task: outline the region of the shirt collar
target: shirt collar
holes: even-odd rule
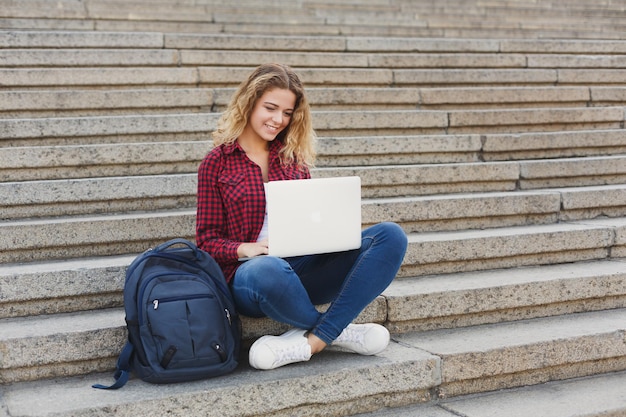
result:
[[[232,144],[228,144],[224,145],[224,149],[223,150],[225,154],[231,154],[237,150],[245,154],[245,152],[238,142],[234,141]],[[282,142],[277,139],[270,142],[269,143],[270,156],[274,155],[278,153],[282,146]]]
[[[229,144],[225,144],[223,147],[223,152],[226,154],[231,154],[236,150],[238,150],[243,153],[245,152],[243,150],[237,141],[232,142],[234,143]]]

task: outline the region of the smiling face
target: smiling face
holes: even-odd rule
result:
[[[274,140],[278,134],[286,128],[289,124],[295,108],[296,102],[296,96],[291,90],[276,88],[267,91],[257,100],[251,112],[246,126],[240,137],[240,140],[257,142],[261,141],[270,142]]]

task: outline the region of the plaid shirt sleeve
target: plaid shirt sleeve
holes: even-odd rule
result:
[[[223,204],[218,182],[218,178],[223,160],[223,155],[215,148],[205,157],[200,166],[198,172],[197,210],[196,221],[196,240],[199,247],[208,252],[219,262],[237,255],[236,254],[238,243],[227,239],[226,220],[226,212]]]
[[[199,247],[211,254],[221,267],[228,281],[230,281],[239,264],[237,250],[242,242],[255,242],[262,228],[265,211],[265,196],[262,176],[260,168],[248,158],[238,144],[217,146],[203,160],[198,171],[197,215],[196,220],[196,242]],[[271,181],[288,179],[311,178],[308,170],[302,170],[293,165],[284,166],[279,161],[278,154],[281,144],[275,140],[270,147],[270,166],[269,177]]]

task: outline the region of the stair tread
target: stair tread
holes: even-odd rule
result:
[[[626,258],[566,264],[549,265],[499,270],[478,271],[397,279],[382,294],[388,297],[415,297],[439,293],[451,293],[470,290],[478,290],[490,288],[510,286],[516,288],[522,284],[535,283],[542,283],[609,276],[626,276],[625,265]]]
[[[286,62],[295,67],[362,68],[383,68],[387,69],[406,68],[523,68],[539,69],[560,67],[565,68],[621,69],[624,65],[621,59],[611,55],[597,54],[591,57],[565,53],[557,54],[527,52],[523,53],[511,53],[502,51],[498,53],[464,52],[409,52],[379,51],[375,54],[356,51],[277,51],[270,49],[245,50],[195,49],[191,50],[165,49],[160,47],[139,49],[125,48],[114,49],[106,48],[60,48],[0,49],[0,59],[7,68],[50,67],[134,67],[145,66],[166,67],[202,65],[209,63],[219,62],[224,66],[245,66],[252,62]]]
[[[377,106],[384,108],[394,105],[404,106],[408,109],[420,104],[424,110],[433,106],[454,105],[459,106],[490,105],[495,106],[538,105],[546,108],[548,103],[556,107],[561,103],[589,103],[624,100],[624,89],[619,87],[608,88],[604,87],[559,87],[541,86],[495,87],[484,86],[459,88],[379,87],[348,86],[344,87],[312,87],[307,90],[308,100],[314,110],[323,109],[326,105],[341,108],[358,108],[362,106]],[[97,111],[109,113],[113,110],[123,110],[129,113],[138,109],[148,109],[152,111],[172,111],[180,107],[192,107],[201,109],[213,106],[225,107],[235,88],[167,88],[145,85],[144,88],[112,89],[105,91],[94,89],[76,89],[23,91],[18,89],[0,92],[0,111],[9,112],[8,116],[0,112],[2,118],[20,118],[20,112],[26,112],[26,117],[41,111],[45,117],[53,109],[59,116],[64,111],[80,112]]]
[[[613,218],[611,219],[593,219],[562,223],[558,223],[541,225],[533,225],[506,227],[493,229],[475,230],[446,231],[438,232],[414,233],[408,233],[409,243],[446,241],[453,240],[469,240],[493,237],[497,238],[501,237],[512,236],[563,232],[570,231],[589,230],[600,229],[608,227],[622,227],[626,225],[626,218]]]
[[[389,321],[409,320],[418,317],[430,317],[439,314],[458,314],[531,305],[553,301],[539,293],[537,288],[555,287],[560,291],[569,287],[569,292],[555,301],[562,302],[588,297],[625,295],[619,284],[626,279],[624,268],[625,259],[601,260],[560,265],[550,265],[501,270],[492,270],[396,279],[383,293],[391,310],[388,314]],[[101,291],[121,293],[125,268],[135,256],[121,256],[59,262],[48,262],[14,265],[3,265],[0,269],[0,278],[18,277],[22,281],[29,280],[31,291],[5,292],[2,297],[4,302],[55,297],[67,297]],[[110,278],[96,287],[90,283],[97,274],[97,270],[112,271],[120,278],[116,280]],[[37,316],[6,320],[6,326],[16,326],[14,331],[27,331],[19,327],[21,322],[37,323]],[[59,283],[55,292],[48,285],[35,285],[47,280]],[[100,314],[104,317],[118,316],[116,308]],[[484,304],[472,304],[482,299],[481,292],[491,301]],[[424,306],[432,299],[436,299],[438,306]],[[465,300],[458,294],[474,294],[469,300]],[[504,289],[510,289],[516,297],[510,296]],[[49,322],[56,316],[44,316]],[[89,313],[75,313],[81,318]],[[458,299],[457,303],[441,301]],[[79,278],[85,274],[82,285]],[[72,282],[63,283],[64,278]],[[604,284],[598,286],[598,280]]]
[[[614,373],[577,380],[556,382],[534,387],[523,388],[512,391],[505,391],[475,399],[460,399],[447,404],[450,410],[462,413],[468,417],[494,417],[500,415],[502,410],[507,410],[507,417],[519,417],[531,415],[538,417],[564,417],[582,415],[618,415],[626,413],[626,373]]]
[[[591,299],[604,296],[623,296],[619,282],[623,280],[623,259],[617,258],[561,265],[548,265],[502,270],[490,270],[416,277],[397,278],[384,293],[388,303],[388,319],[393,322],[489,311],[495,309],[520,308],[540,304]],[[0,298],[3,303],[15,303],[29,301],[42,301],[68,297],[93,296],[99,293],[118,294],[116,305],[120,306],[125,270],[136,255],[127,255],[51,262],[36,262],[0,265],[0,281],[7,285]],[[27,284],[28,291],[10,285],[16,280]],[[603,285],[597,285],[597,279],[603,279]],[[75,309],[85,309],[85,306],[76,305]],[[462,296],[458,302],[449,301]],[[563,292],[568,287],[571,291]]]
[[[185,398],[185,414],[231,416],[240,416],[249,412],[249,404],[254,404],[255,412],[271,413],[294,407],[313,404],[320,406],[337,402],[354,400],[363,397],[409,390],[424,391],[437,384],[435,371],[438,360],[431,355],[392,343],[387,350],[377,356],[365,357],[334,352],[325,352],[313,358],[307,363],[293,365],[268,372],[261,372],[248,368],[247,358],[233,374],[202,381],[165,385],[153,385],[134,379],[113,395],[91,388],[91,384],[112,381],[112,374],[99,374],[76,378],[11,385],[0,389],[4,403],[11,415],[44,416],[54,414],[92,415],[97,410],[106,410],[120,416],[140,414],[160,415],[168,410],[178,413],[181,398]],[[350,388],[339,390],[329,381],[354,381]],[[258,398],[280,398],[280,401],[259,402]]]
[[[626,224],[626,217],[616,217],[603,219],[593,219],[551,224],[527,225],[493,228],[478,230],[469,229],[465,230],[424,232],[407,233],[409,244],[413,244],[492,239],[504,239],[518,236],[574,232],[585,231],[599,231],[615,228],[623,228]],[[76,225],[80,225],[84,236],[75,236],[77,244],[82,240],[93,242],[106,242],[106,236],[91,236],[84,230],[84,226],[96,222],[103,224],[112,224],[116,221],[123,222],[164,219],[186,218],[195,214],[195,207],[189,207],[158,212],[134,213],[121,213],[113,215],[93,215],[73,217],[64,217],[48,219],[23,219],[8,223],[0,224],[0,227],[8,231],[12,229],[26,236],[26,228],[30,229],[30,233],[35,233],[35,228],[52,228],[58,225],[65,227]],[[129,231],[119,230],[109,230],[109,237],[128,238]],[[0,247],[7,250],[14,248],[20,243],[4,242],[4,246]],[[584,247],[585,243],[581,242],[571,247]],[[21,242],[22,247],[29,242]],[[545,248],[536,248],[540,250],[545,250]]]
[[[109,177],[54,180],[38,180],[8,183],[0,183],[0,190],[7,190],[2,202],[5,207],[35,204],[60,204],[69,202],[86,203],[91,201],[135,199],[152,199],[185,195],[194,196],[196,192],[196,180],[197,174],[185,174],[153,175],[130,177]],[[474,201],[504,200],[509,199],[521,201],[527,198],[537,197],[536,204],[542,201],[549,201],[558,195],[574,197],[592,193],[615,193],[614,205],[623,205],[619,191],[626,188],[626,184],[607,185],[538,190],[460,193],[437,195],[385,197],[364,197],[361,204],[365,207],[384,205],[395,206],[424,203],[457,204]],[[549,203],[549,207],[510,207],[520,213],[533,212],[558,211],[560,209]],[[436,218],[444,214],[439,212],[430,214],[429,218]],[[499,214],[486,212],[486,216]],[[456,213],[461,217],[469,213]],[[511,213],[503,212],[502,215]]]
[[[626,415],[626,372],[618,372],[563,381],[555,381],[533,386],[504,390],[497,392],[456,398],[442,401],[437,405],[418,405],[388,409],[383,409],[370,413],[356,415],[353,417],[413,417],[419,415],[434,417],[453,417],[461,415],[468,417],[501,417],[505,412],[507,417],[563,417],[619,415]]]
[[[446,329],[404,334],[393,336],[399,341],[442,356],[463,354],[474,351],[483,353],[489,351],[511,349],[519,346],[532,345],[572,338],[578,338],[598,334],[615,334],[619,337],[619,332],[626,331],[626,309],[616,309],[603,311],[579,313],[567,315],[510,322],[483,325],[454,329]],[[506,363],[493,366],[506,366]],[[626,344],[623,348],[626,355]]]
[[[95,375],[61,380],[16,384],[4,388],[4,399],[10,411],[16,415],[27,410],[35,415],[43,415],[32,409],[33,401],[26,401],[33,395],[39,396],[38,404],[47,403],[46,411],[67,412],[89,407],[92,411],[101,407],[122,407],[140,398],[169,402],[185,395],[194,401],[204,401],[196,398],[201,393],[205,399],[218,394],[229,387],[238,386],[226,404],[214,405],[222,413],[230,401],[241,401],[251,393],[258,395],[264,385],[286,384],[290,388],[306,385],[318,378],[346,378],[355,372],[362,376],[364,368],[374,379],[393,371],[394,375],[382,387],[378,381],[370,394],[382,393],[389,389],[399,389],[399,383],[407,390],[407,381],[400,382],[402,376],[421,372],[419,388],[435,388],[440,382],[447,383],[457,380],[478,377],[482,374],[510,373],[520,367],[529,366],[541,367],[592,360],[626,354],[626,347],[623,343],[623,335],[626,330],[626,308],[597,312],[573,314],[560,317],[527,320],[518,322],[476,326],[467,328],[395,335],[389,348],[374,358],[328,352],[319,355],[307,364],[290,366],[266,373],[251,370],[244,365],[232,375],[200,382],[159,387],[133,380],[114,397],[89,388],[90,383],[106,381],[107,376]],[[319,393],[297,391],[299,400],[310,404]],[[511,355],[519,359],[513,363],[503,359]],[[473,357],[475,363],[467,363],[467,357]],[[436,377],[441,365],[441,381]]]
[[[0,324],[3,330],[0,340],[5,341],[15,339],[25,339],[39,337],[45,337],[53,335],[87,332],[112,327],[116,328],[125,326],[123,309],[110,309],[94,310],[83,312],[28,317],[11,319],[7,319]]]
[[[615,245],[623,245],[626,235],[626,216],[613,218],[582,220],[563,223],[502,227],[479,230],[466,230],[408,233],[409,248],[404,265],[410,265],[446,261],[488,258],[586,249],[601,249]],[[188,233],[193,234],[193,230],[185,230],[193,225],[195,209],[189,208],[153,213],[133,213],[125,214],[60,218],[56,219],[25,219],[0,225],[5,233],[11,233],[14,242],[4,242],[3,248],[7,250],[14,249],[29,250],[36,242],[36,247],[41,249],[41,239],[59,227],[66,231],[74,230],[73,245],[87,244],[91,245],[127,241],[132,237],[132,241],[162,240],[166,237],[161,233],[144,231],[138,234],[126,229],[148,221],[153,225],[160,223],[180,230],[179,236]],[[94,235],[88,226],[98,224],[107,232]],[[523,244],[520,239],[529,238],[530,242]],[[474,245],[473,249],[463,247],[470,243]],[[580,239],[582,233],[586,233],[586,239]],[[457,245],[455,251],[449,252],[449,249]],[[0,264],[0,271],[7,267]],[[428,248],[428,253],[424,253],[424,248]],[[21,268],[14,265],[10,268]],[[118,225],[111,229],[112,225]]]

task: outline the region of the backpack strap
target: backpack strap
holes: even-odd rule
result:
[[[131,368],[130,361],[134,350],[133,345],[129,342],[127,342],[124,347],[118,359],[116,369],[114,376],[115,382],[109,386],[100,384],[96,384],[92,385],[93,388],[109,390],[113,390],[118,389],[124,386],[127,382],[129,380]]]

